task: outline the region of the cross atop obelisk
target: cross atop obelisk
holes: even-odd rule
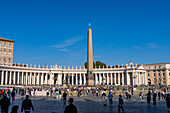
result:
[[[88,77],[87,85],[90,86],[94,86],[94,82],[93,71],[93,53],[92,38],[92,31],[90,27],[91,27],[90,23],[90,19],[89,21],[89,26],[88,33],[87,48],[87,79]]]

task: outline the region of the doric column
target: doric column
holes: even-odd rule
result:
[[[116,81],[116,73],[114,73],[114,84],[116,85],[117,84]]]
[[[78,77],[76,72],[76,85],[78,85]]]
[[[72,87],[74,84],[74,75],[73,77],[74,74],[72,72]]]
[[[111,79],[111,85],[113,85],[113,73],[110,73]]]
[[[99,84],[100,86],[102,81],[101,78],[101,73],[99,73]]]
[[[13,84],[16,84],[16,72],[14,70],[14,77]]]
[[[126,76],[127,80],[126,78],[127,82],[126,81],[127,85],[130,85],[130,78],[128,72],[126,72]]]
[[[34,72],[34,83],[32,84],[36,85],[36,72]]]
[[[20,84],[20,72],[18,72],[18,79],[17,77],[18,81],[17,79],[17,84]]]
[[[37,83],[35,84],[40,85],[40,78],[39,80],[40,76],[40,73],[38,71],[37,82]]]
[[[118,71],[118,85],[120,85],[120,73]]]
[[[109,73],[107,73],[107,85],[109,85]]]
[[[80,85],[82,85],[82,76],[80,72]]]
[[[95,85],[97,85],[98,84],[98,80],[97,73],[95,73]]]
[[[86,85],[86,77],[84,72],[84,85]]]
[[[25,81],[26,79],[25,84],[26,85],[28,85],[28,72],[26,72],[26,76]]]
[[[6,71],[6,72],[5,76],[6,74],[5,79],[5,85],[7,85],[8,77],[8,71]]]
[[[48,73],[46,73],[45,82],[45,84],[48,84]]]
[[[64,79],[66,82],[66,73],[64,73]]]
[[[103,73],[103,75],[102,82],[104,86],[106,82],[106,80],[105,73]]]
[[[12,77],[12,71],[10,71],[9,81],[9,85],[11,85]]]
[[[5,85],[3,84],[4,76],[4,71],[2,71],[1,80],[1,85]]]
[[[32,72],[30,72],[30,77],[29,84],[32,85]]]
[[[122,85],[124,85],[124,71],[122,74]]]
[[[44,81],[44,73],[42,73],[41,76],[41,85],[43,85]]]
[[[24,72],[22,72],[22,77],[21,81],[22,79],[21,84],[24,84],[24,80],[23,82],[24,78]]]

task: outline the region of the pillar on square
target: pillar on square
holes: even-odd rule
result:
[[[95,85],[99,84],[98,83],[98,77],[96,72],[95,74]]]
[[[18,76],[17,80],[17,84],[20,84],[20,72],[18,72],[18,74],[17,78]]]
[[[64,73],[64,79],[66,82],[66,73]]]
[[[111,85],[113,85],[113,75],[114,74],[110,73],[111,77]]]
[[[84,85],[86,85],[86,77],[85,72],[83,78],[84,76]]]
[[[44,73],[42,73],[41,76],[41,85],[45,84],[44,83]]]
[[[46,73],[45,80],[45,84],[48,84],[48,73]]]
[[[24,72],[22,72],[21,84],[24,84]]]
[[[9,85],[11,85],[12,79],[12,71],[10,71],[9,81]]]
[[[128,73],[129,72],[126,72],[126,76],[127,80],[126,78],[127,82],[126,81],[127,85],[130,85],[130,77]]]
[[[80,85],[82,85],[82,74],[80,72]]]
[[[39,80],[40,76],[40,73],[38,71],[37,82],[37,83],[35,84],[40,85],[40,78]]]
[[[13,84],[16,84],[16,72],[14,70],[14,77]]]
[[[76,72],[76,85],[78,85],[78,77]]]
[[[26,79],[25,84],[26,85],[28,85],[28,72],[26,72],[26,76],[25,81]]]
[[[5,85],[7,85],[8,77],[8,71],[6,71],[5,78]]]
[[[32,72],[30,72],[30,79],[29,77],[30,81],[29,79],[29,84],[32,85]]]
[[[72,78],[71,76],[72,82],[72,87],[74,84],[74,77],[73,73],[71,74]]]
[[[118,73],[118,85],[120,85],[120,73]]]
[[[107,85],[109,85],[109,73],[107,73]]]
[[[34,72],[34,83],[32,84],[36,85],[36,72]]]
[[[101,73],[99,73],[99,85],[101,85],[102,81]]]
[[[114,84],[116,85],[117,84],[116,79],[116,73],[114,73]]]
[[[4,76],[4,71],[2,71],[1,80],[1,85],[5,85],[3,84]]]
[[[124,85],[124,71],[122,74],[122,85]]]

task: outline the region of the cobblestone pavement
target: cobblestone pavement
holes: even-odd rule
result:
[[[75,101],[74,104],[77,106],[78,110],[79,113],[117,113],[118,111],[118,106],[117,108],[118,102],[118,97],[114,97],[113,100],[114,100],[113,105],[114,106],[110,107],[108,102],[107,101],[107,106],[103,106],[104,102],[104,100],[99,97],[92,98],[94,97],[90,96],[87,96],[89,97],[73,97]],[[138,96],[133,96],[131,100],[126,100],[124,97],[125,108],[125,113],[168,113],[168,111],[166,107],[166,104],[164,100],[158,101],[160,100],[157,100],[157,104],[158,105],[154,106],[152,101],[150,105],[147,105],[145,96],[144,101],[141,102]],[[57,100],[53,98],[49,97],[50,98],[44,97],[32,97],[30,98],[32,101],[35,109],[36,110],[31,113],[63,113],[64,111],[65,106],[63,104],[62,100]],[[24,98],[17,96],[15,102],[10,105],[9,111],[10,111],[12,106],[17,104],[18,105],[20,106],[19,109],[19,113],[21,113],[21,106],[22,101]],[[68,106],[68,103],[67,104]]]

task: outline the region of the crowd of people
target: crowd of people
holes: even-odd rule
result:
[[[134,91],[133,86],[132,86],[128,88],[124,88],[121,90],[117,88],[116,90],[114,87],[110,88],[94,88],[88,89],[82,88],[72,88],[68,89],[64,88],[60,88],[52,89],[54,88],[46,89],[46,96],[49,97],[53,97],[58,100],[61,99],[63,99],[63,104],[66,105],[67,99],[68,94],[75,91],[77,97],[84,96],[92,95],[93,98],[98,97],[100,96],[104,101],[104,106],[107,106],[107,99],[109,102],[110,106],[113,106],[113,97],[117,95],[118,95],[118,112],[122,111],[123,113],[125,104],[124,103],[123,96],[125,96],[127,100],[131,99],[131,95],[132,97],[134,95]],[[25,98],[22,102],[21,108],[21,112],[30,113],[32,109],[32,111],[34,111],[34,107],[31,100],[28,98],[31,96],[35,96],[35,91],[38,91],[43,89],[35,88],[29,88],[25,89],[19,88],[13,88],[12,91],[9,89],[0,90],[0,95],[1,99],[0,100],[1,112],[4,113],[8,113],[9,105],[10,107],[11,103],[15,102],[15,95],[18,94],[16,95],[26,96],[26,100]],[[148,89],[148,90],[147,94],[144,94],[141,90],[139,93],[140,100],[142,101],[144,100],[144,96],[146,96],[147,103],[150,104],[152,99],[153,101],[153,105],[156,105],[156,101],[158,96],[158,100],[165,100],[167,105],[168,111],[170,110],[170,92],[169,92],[165,89],[160,90],[157,92],[153,89]],[[68,101],[69,105],[65,107],[64,113],[76,113],[78,112],[77,107],[73,104],[74,100],[73,98],[69,98]],[[19,105],[13,105],[13,106],[10,113],[17,113],[19,108]],[[117,93],[116,95],[115,90],[119,91],[119,90],[123,92],[118,94]],[[72,93],[71,96],[73,96]]]

